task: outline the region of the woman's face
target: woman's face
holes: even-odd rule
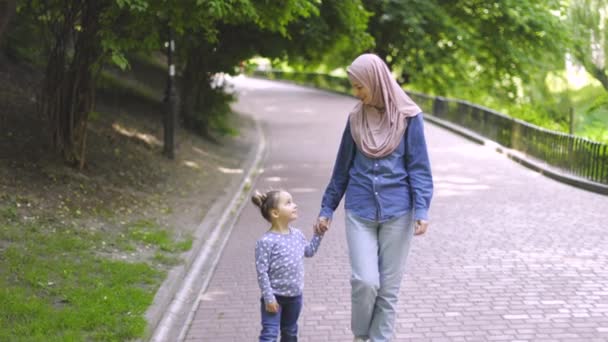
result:
[[[371,93],[369,89],[357,81],[351,80],[353,91],[354,96],[358,98],[365,104],[369,105],[371,102]]]

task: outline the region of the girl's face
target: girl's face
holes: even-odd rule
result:
[[[288,192],[281,191],[279,195],[278,203],[276,209],[274,209],[272,214],[273,218],[286,222],[290,222],[294,220],[298,217],[297,206],[292,197]]]
[[[357,81],[353,80],[351,80],[353,91],[354,96],[360,99],[363,103],[367,105],[371,104],[371,93],[369,89]]]

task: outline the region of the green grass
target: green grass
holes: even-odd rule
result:
[[[173,265],[181,261],[172,252],[188,250],[191,246],[192,240],[174,241],[168,232],[145,220],[138,221],[134,226],[128,228],[129,234],[120,234],[38,222],[20,221],[17,209],[12,207],[0,207],[0,341],[127,341],[144,337],[146,325],[144,313],[151,304],[156,291],[166,274],[153,264]],[[108,244],[119,250],[128,251],[130,246],[144,243],[159,247],[150,263],[115,260],[106,257]]]
[[[161,99],[153,90],[138,82],[133,80],[127,80],[119,77],[105,70],[102,71],[98,81],[97,86],[100,90],[118,97],[126,96],[130,96],[148,103],[157,104],[161,104]]]
[[[159,247],[161,251],[168,252],[181,252],[189,250],[192,245],[192,239],[190,238],[180,241],[174,241],[169,231],[161,229],[157,224],[147,220],[141,220],[133,223],[129,229],[129,235],[131,239],[150,245],[153,245]]]

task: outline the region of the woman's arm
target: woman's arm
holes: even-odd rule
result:
[[[351,135],[349,122],[347,122],[342,138],[334,166],[331,178],[322,199],[319,217],[327,218],[325,220],[331,220],[333,213],[338,206],[345,192],[349,179],[349,171],[352,165],[356,149],[356,147]]]
[[[409,119],[407,130],[406,141],[406,152],[405,165],[409,175],[410,184],[413,194],[414,207],[416,220],[428,221],[428,213],[433,193],[433,181],[424,132],[423,117],[421,113]]]

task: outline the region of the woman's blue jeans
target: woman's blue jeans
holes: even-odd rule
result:
[[[281,342],[297,342],[298,327],[297,323],[302,307],[302,295],[291,297],[275,296],[279,305],[279,311],[275,313],[266,312],[264,300],[261,300],[261,308],[262,330],[259,339],[260,342],[276,342],[280,331],[281,338]]]
[[[383,223],[363,219],[347,210],[346,215],[346,233],[352,272],[351,279],[351,298],[352,302],[351,323],[351,328],[354,335],[375,342],[382,342],[389,341],[393,335],[397,301],[406,261],[414,229],[412,212]]]

